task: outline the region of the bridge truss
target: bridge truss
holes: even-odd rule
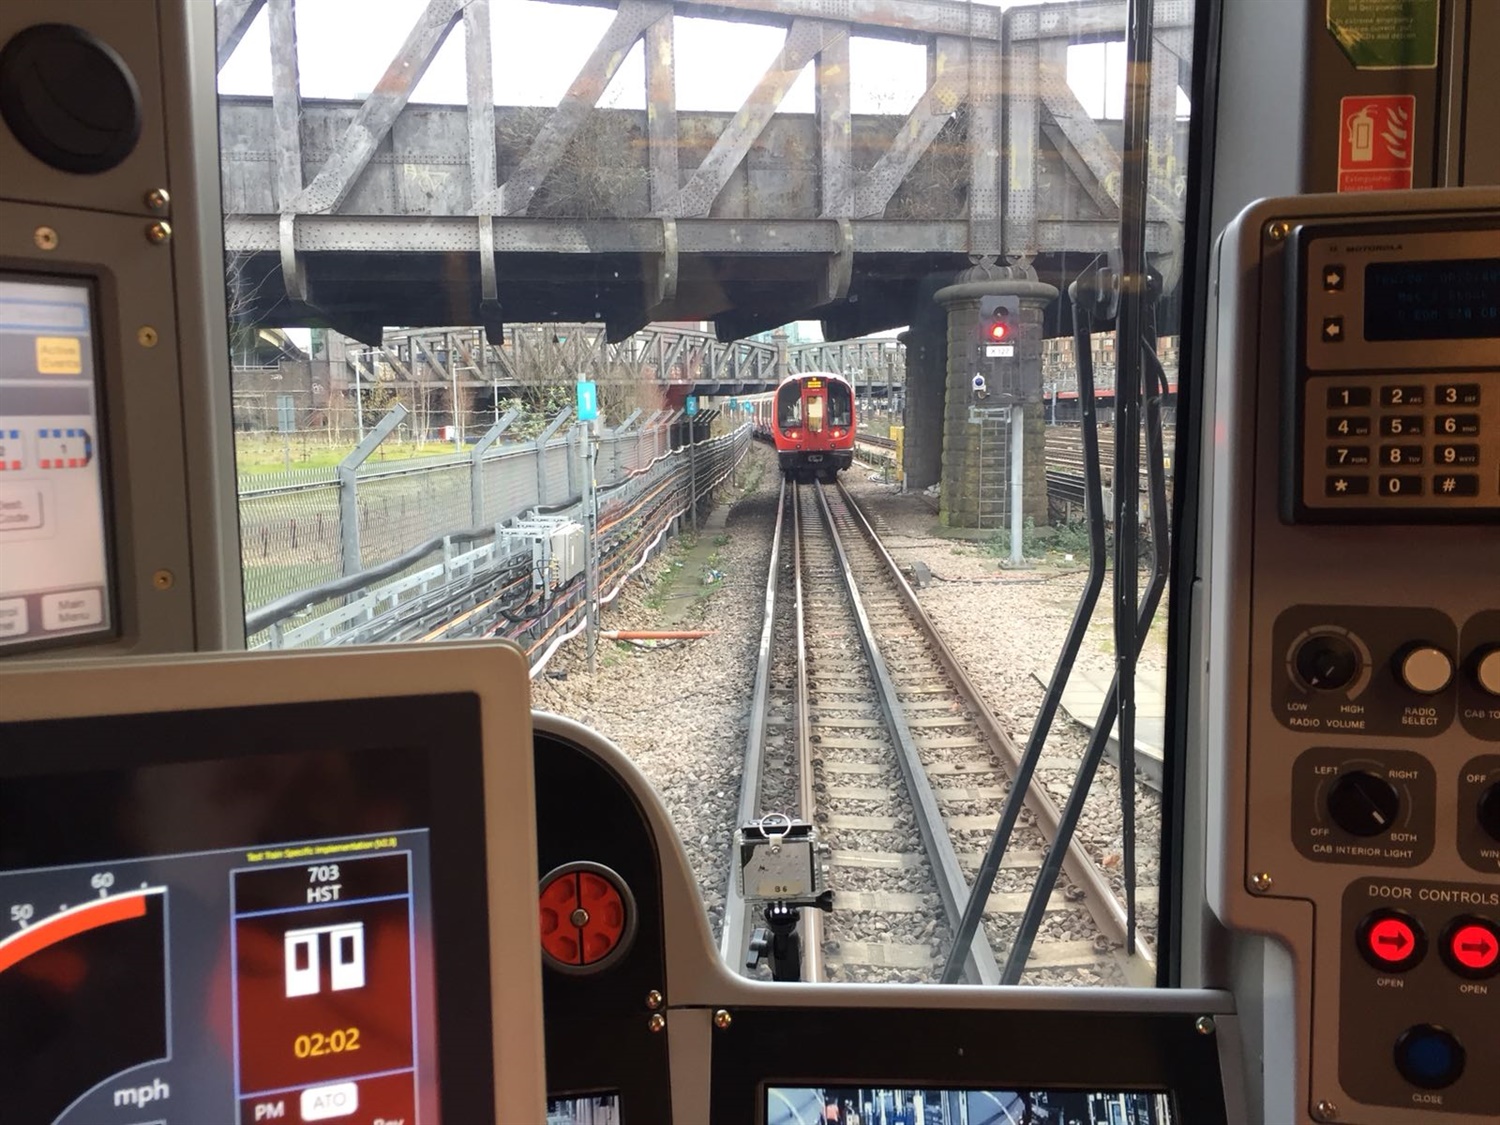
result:
[[[719,339],[734,339],[796,319],[821,318],[830,337],[848,337],[906,324],[920,280],[984,256],[1031,266],[1051,280],[1064,254],[1107,250],[1117,238],[1121,160],[1116,125],[1089,117],[1065,80],[1069,45],[1124,37],[1124,4],[1094,0],[1001,10],[958,0],[619,0],[614,18],[558,104],[551,107],[496,107],[492,88],[491,0],[430,0],[372,93],[361,102],[303,102],[298,71],[293,0],[218,0],[218,57],[221,68],[263,7],[270,24],[271,98],[225,97],[220,104],[227,242],[237,313],[253,323],[326,324],[375,345],[382,324],[481,324],[497,340],[504,321],[598,320],[617,343],[654,320],[713,319]],[[678,111],[671,63],[677,17],[749,21],[785,27],[784,46],[743,104],[732,115]],[[1186,136],[1175,113],[1191,47],[1190,0],[1157,0],[1152,97],[1152,186],[1147,241],[1170,286],[1174,281]],[[921,43],[928,59],[928,88],[906,117],[851,113],[849,40],[860,35]],[[446,38],[463,22],[469,104],[458,107],[410,105],[411,95]],[[646,112],[600,109],[597,102],[635,44],[644,41]],[[814,66],[818,107],[812,118],[776,112],[798,75]]]

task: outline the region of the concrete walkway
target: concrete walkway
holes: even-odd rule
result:
[[[1136,699],[1136,767],[1143,780],[1154,789],[1161,790],[1165,733],[1165,673],[1161,670],[1142,670],[1138,673]],[[1109,679],[1095,672],[1075,666],[1063,693],[1060,707],[1068,718],[1092,731],[1095,727],[1110,685]],[[1105,754],[1111,762],[1118,763],[1118,722],[1109,735]],[[1052,672],[1051,667],[1034,671],[1032,676],[1046,688]]]

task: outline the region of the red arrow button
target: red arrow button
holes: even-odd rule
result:
[[[1454,962],[1472,972],[1481,973],[1492,969],[1500,958],[1500,943],[1493,928],[1481,922],[1469,922],[1460,925],[1449,934],[1449,953]]]
[[[1400,964],[1409,958],[1416,943],[1416,938],[1411,925],[1401,918],[1385,917],[1375,922],[1366,932],[1367,949],[1378,961],[1391,965]]]

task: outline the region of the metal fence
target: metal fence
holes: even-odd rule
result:
[[[405,415],[399,406],[337,467],[244,475],[239,478],[243,573],[247,618],[254,622],[270,614],[280,620],[332,618],[349,603],[341,593],[312,606],[299,598],[325,584],[384,568],[381,579],[419,574],[426,561],[396,561],[436,540],[490,534],[498,526],[533,511],[566,508],[578,503],[582,489],[581,426],[566,426],[572,412],[563,410],[537,439],[506,443],[503,432],[513,418],[502,419],[470,452],[449,456],[375,463],[369,459]],[[638,425],[638,415],[599,437],[595,480],[616,502],[687,471],[687,456],[670,457],[677,414],[661,411]],[[278,606],[296,604],[295,613],[279,611]],[[736,445],[748,440],[748,432],[734,437]]]

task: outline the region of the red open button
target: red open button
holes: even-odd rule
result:
[[[1378,911],[1368,916],[1361,925],[1356,937],[1360,953],[1369,964],[1384,972],[1403,972],[1418,963],[1426,952],[1426,940],[1420,925],[1413,918],[1396,911]]]
[[[1500,928],[1483,918],[1462,917],[1453,922],[1446,931],[1442,950],[1445,961],[1455,973],[1473,979],[1481,979],[1495,975],[1500,969]]]

